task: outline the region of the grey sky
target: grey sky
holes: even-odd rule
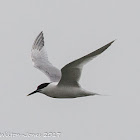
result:
[[[0,103],[0,132],[6,132],[25,133],[30,132],[35,133],[54,132],[58,131],[62,133],[60,138],[50,138],[48,139],[75,140],[77,139],[82,140],[88,139],[103,140],[140,140],[140,111],[139,113],[140,99],[139,73],[140,69],[139,62],[140,43],[139,38],[140,34],[139,1],[135,0],[115,0],[108,0],[104,1],[98,0],[41,0],[0,0],[0,35],[1,41],[0,62],[1,66],[0,81],[1,88]],[[33,67],[30,56],[31,47],[34,40],[41,30],[44,32],[45,44],[50,61],[56,66],[60,68],[71,61],[95,50],[115,39],[118,39],[105,52],[89,63],[84,68],[80,83],[85,89],[102,94],[108,94],[112,96],[98,97],[100,96],[72,99],[53,99],[41,94],[38,94],[27,97],[26,95],[35,89],[40,84],[50,80],[42,73]],[[28,139],[22,136],[20,139]],[[13,139],[19,139],[18,137]]]

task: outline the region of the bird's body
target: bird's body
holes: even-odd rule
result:
[[[70,87],[62,86],[58,86],[58,83],[57,82],[53,82],[51,83],[46,87],[45,87],[41,90],[41,94],[42,93],[50,97],[57,98],[72,98],[81,97],[85,96],[96,95],[96,93],[93,93],[85,90],[80,87],[72,87],[68,86]]]
[[[48,59],[47,54],[44,47],[44,39],[42,31],[37,37],[34,42],[31,53],[32,59],[34,66],[40,70],[44,73],[49,77],[51,82],[47,83],[44,83],[38,86],[36,90],[28,95],[28,96],[37,92],[43,93],[44,94],[50,97],[57,98],[73,98],[86,96],[95,95],[101,95],[96,93],[95,93],[87,91],[81,88],[79,82],[81,75],[83,67],[86,63],[90,61],[97,56],[106,50],[114,41],[111,42],[102,47],[97,50],[90,53],[76,60],[71,62],[63,67],[61,70],[61,71],[55,67],[50,63]]]

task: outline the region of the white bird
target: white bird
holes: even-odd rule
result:
[[[44,47],[44,41],[43,32],[41,32],[36,38],[32,47],[31,54],[32,60],[34,64],[34,66],[40,70],[48,76],[51,81],[50,83],[44,83],[38,86],[36,90],[26,96],[28,96],[38,92],[41,93],[42,93],[50,97],[57,98],[73,98],[86,96],[95,95],[101,95],[99,94],[82,89],[78,82],[80,78],[83,66],[88,62],[106,50],[114,41],[111,42],[95,51],[76,60],[64,66],[61,70],[61,71],[55,67],[50,63],[48,59],[47,54]]]

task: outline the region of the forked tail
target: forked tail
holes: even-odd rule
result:
[[[105,96],[112,96],[107,94],[102,94],[94,93],[93,95]]]

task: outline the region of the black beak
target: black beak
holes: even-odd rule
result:
[[[28,96],[33,94],[39,91],[36,90],[31,93],[26,96]]]

